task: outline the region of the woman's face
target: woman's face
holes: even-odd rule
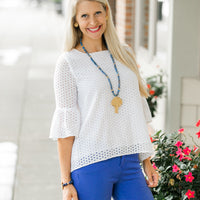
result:
[[[98,2],[94,1],[89,1],[85,0],[87,1],[80,1],[82,2],[78,3],[76,13],[76,20],[82,33],[83,33],[83,38],[86,39],[100,39],[105,31],[106,29],[106,18],[107,14],[102,4]]]

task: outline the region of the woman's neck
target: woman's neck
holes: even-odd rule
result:
[[[83,45],[89,53],[101,51],[103,50],[107,50],[106,45],[104,43],[102,38],[98,40],[92,40],[83,38],[82,41]],[[82,49],[81,45],[79,43],[78,48],[81,48]]]

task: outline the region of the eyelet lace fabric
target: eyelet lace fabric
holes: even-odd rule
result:
[[[118,156],[135,153],[139,153],[139,158],[141,162],[150,156],[154,153],[153,147],[148,133],[147,122],[152,122],[151,114],[146,99],[140,95],[138,82],[135,73],[130,69],[116,60],[117,67],[120,75],[121,85],[121,89],[119,96],[123,102],[118,111],[120,113],[115,113],[115,108],[110,104],[114,96],[111,92],[109,83],[107,79],[92,62],[86,54],[74,49],[68,52],[64,52],[58,57],[55,68],[54,77],[54,87],[56,107],[52,119],[49,138],[56,140],[59,138],[66,138],[70,136],[76,136],[72,147],[71,162],[71,171],[90,164]],[[118,78],[108,51],[90,53],[94,59],[108,75],[110,77],[115,93],[118,89]]]

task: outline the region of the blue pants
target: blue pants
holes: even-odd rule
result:
[[[111,196],[116,200],[152,200],[154,199],[150,189],[147,185],[143,172],[139,163],[139,159],[138,154],[132,154],[116,157],[95,163],[82,167],[71,172],[71,176],[73,181],[74,181],[74,185],[77,191],[79,200],[111,200]]]

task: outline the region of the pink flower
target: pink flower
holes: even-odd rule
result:
[[[181,162],[184,157],[181,149],[182,148],[178,148],[178,151],[176,151],[177,156],[176,157],[180,156],[179,159]]]
[[[151,87],[151,85],[149,84],[147,84],[147,88],[150,89]]]
[[[182,151],[181,148],[178,148],[178,151],[176,151],[177,156],[178,156],[182,155]]]
[[[196,122],[196,127],[199,127],[200,125],[200,120],[198,120],[197,124]]]
[[[183,158],[184,160],[184,158],[183,154],[180,154],[179,160],[182,161]]]
[[[170,156],[174,156],[174,154],[170,154]]]
[[[173,170],[171,171],[176,172],[180,170],[180,168],[175,164],[172,166]]]
[[[151,136],[150,138],[151,142],[157,141],[155,140],[154,140]]]
[[[160,65],[156,65],[156,68],[160,68]]]
[[[175,146],[180,147],[183,143],[184,142],[178,141],[177,142],[175,145]]]
[[[200,138],[200,129],[199,132],[198,132],[195,134],[199,137],[197,138]]]
[[[182,158],[190,161],[193,159],[189,157],[187,157]]]
[[[191,151],[187,146],[184,150],[183,148],[183,151],[185,155],[189,155]]]
[[[186,178],[186,180],[184,181],[188,182],[192,182],[194,178],[195,177],[193,177],[191,172],[189,172],[188,175],[184,175]]]
[[[152,165],[154,169],[157,169],[157,165],[156,167],[155,162],[153,162]]]
[[[149,93],[150,95],[154,95],[155,93],[155,91],[154,90],[150,90]]]
[[[187,193],[185,194],[188,198],[188,199],[196,197],[194,196],[195,192],[196,191],[192,191],[188,189]]]
[[[193,151],[196,151],[198,148],[194,145]]]
[[[184,128],[182,128],[178,130],[178,134],[180,134],[184,132]]]

